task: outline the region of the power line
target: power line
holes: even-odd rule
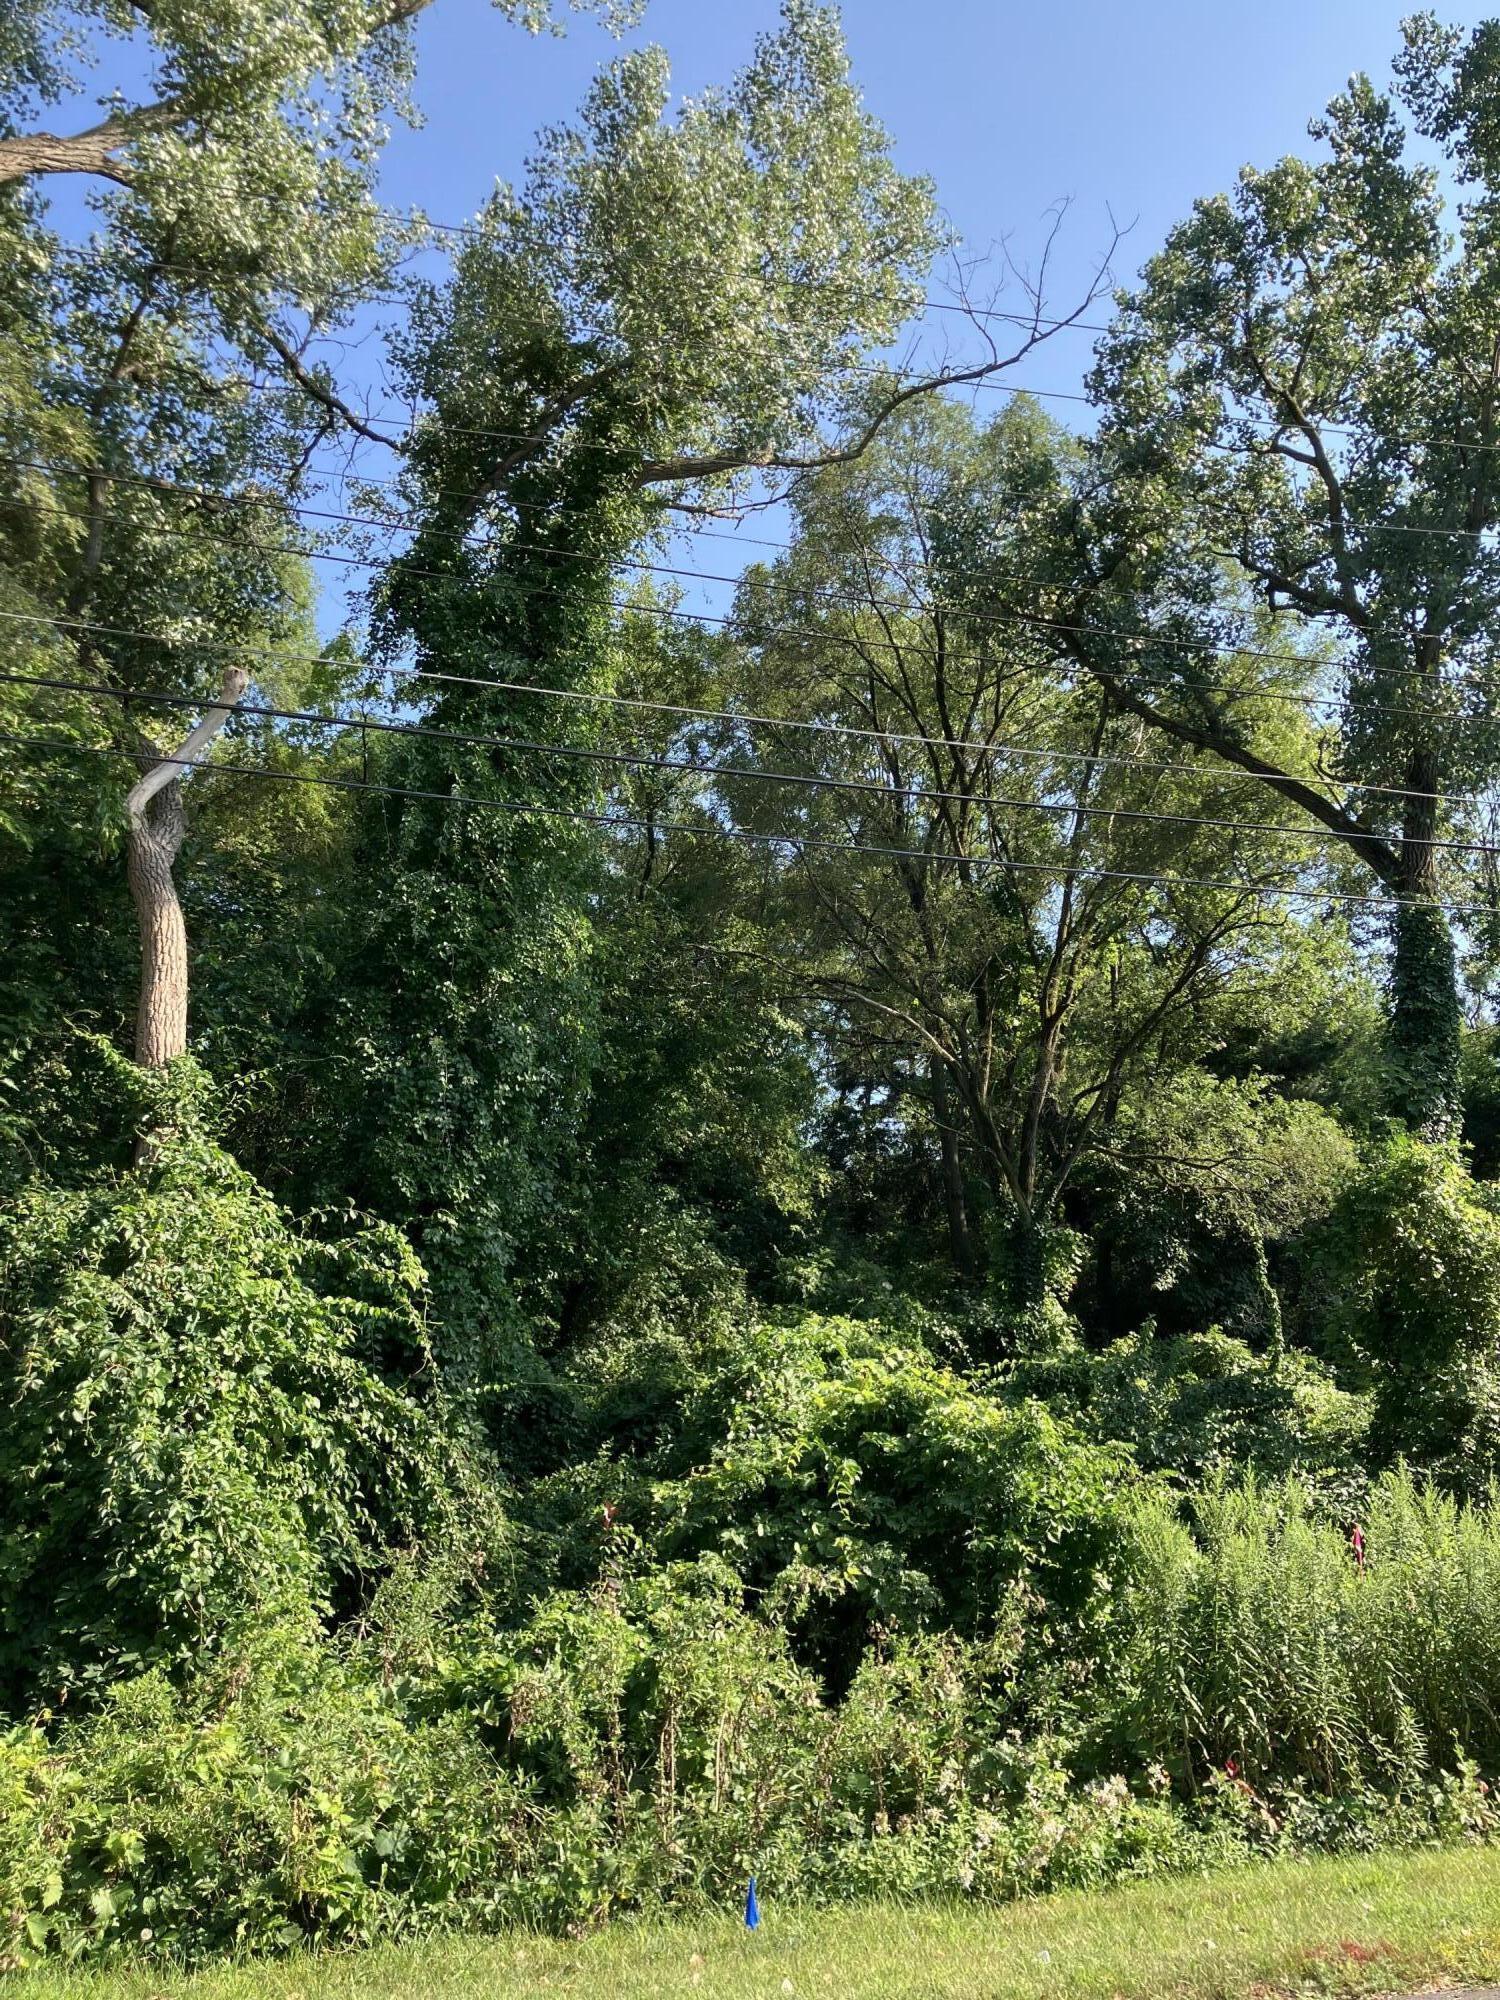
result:
[[[1095,322],[1076,314],[1060,317],[1036,311],[1024,313],[977,306],[965,301],[940,301],[924,296],[919,303],[923,312],[945,312],[977,322],[1002,323],[1030,330],[1039,341],[1061,331],[1077,330],[1103,334],[1114,332],[1117,322]],[[1440,437],[1411,437],[1396,441],[1407,446],[1484,450],[1500,450],[1498,442]],[[481,240],[487,233],[476,223],[444,223],[424,215],[410,218],[434,234]],[[254,273],[221,272],[206,266],[152,264],[154,269],[213,278],[254,278]],[[369,303],[408,304],[404,293],[369,294]],[[1358,432],[1348,425],[1324,425],[1320,427],[1330,435],[1357,436]],[[268,202],[265,197],[250,197],[279,213],[301,215],[303,211]],[[1282,430],[1288,427],[1273,411],[1269,417],[1257,420]],[[1007,385],[982,382],[974,386],[1004,391]],[[1066,392],[1018,391],[1011,392],[1063,396]],[[1270,404],[1271,398],[1259,395],[1254,400]],[[1090,401],[1089,397],[1074,395],[1069,400]]]
[[[1247,647],[1224,650],[1207,641],[1130,631],[1021,611],[980,612],[940,602],[920,606],[832,591],[814,585],[808,593],[775,579],[761,579],[761,586],[793,598],[806,595],[851,611],[895,612],[903,616],[944,612],[981,627],[1018,626],[1030,632],[1064,636],[1098,636],[1129,647],[1145,644],[1206,659],[1240,658],[1278,661],[1310,669],[1320,664],[1304,655]],[[263,540],[247,535],[227,536],[166,522],[136,523],[148,534],[283,555],[379,572],[400,561],[404,576],[459,587],[464,580],[449,573],[408,565],[403,558],[376,558]],[[1206,679],[1191,683],[1158,676],[1144,684],[1167,691],[1219,692],[1233,699],[1332,713],[1348,705],[1360,716],[1378,714],[1432,721],[1432,709],[1382,703],[1356,696],[1324,696],[1273,689],[1248,688]],[[738,585],[743,578],[625,556],[607,559],[584,551],[521,543],[512,545],[513,553],[610,562],[612,567],[704,583]],[[782,627],[776,635],[901,654],[897,641],[871,637],[861,639],[807,628]],[[651,616],[685,617],[708,623],[731,625],[732,617],[612,600],[620,608]],[[31,506],[70,517],[73,511],[58,503],[34,499]],[[562,594],[561,586],[527,585],[528,596]],[[101,508],[106,518],[132,522],[132,516]],[[293,513],[316,515],[325,510],[290,508]],[[1449,683],[1433,683],[1438,692],[1451,693]],[[359,522],[360,517],[329,515],[331,519]],[[1016,571],[1010,574],[1021,581],[1039,581]],[[372,520],[368,525],[383,529],[388,525]]]
[[[971,368],[926,371],[906,368],[894,363],[845,360],[840,365],[845,371],[897,382],[931,382],[935,393],[951,387],[981,389],[991,393],[1030,394],[1042,399],[1089,404],[1088,394],[992,382],[987,377],[1014,365],[1020,355],[974,363]],[[149,272],[154,275],[200,277],[221,282],[252,283],[258,274],[216,270],[211,267],[149,260]],[[415,429],[414,422],[400,422],[391,414],[366,410],[360,413],[362,421]],[[357,303],[405,305],[411,303],[403,294],[373,292]],[[449,425],[454,434],[503,440],[508,434]],[[258,393],[282,393],[282,385],[248,383],[243,386]],[[1028,352],[1051,336],[1040,332],[1024,348]],[[515,442],[544,442],[545,437],[514,436]],[[1057,321],[1058,331],[1074,322]]]
[[[399,437],[413,433],[422,423],[430,423],[450,435],[503,443],[546,444],[561,433],[525,433],[486,429],[441,422],[434,411],[412,418],[368,409],[357,412],[362,422],[381,425],[396,435],[378,440],[400,450]],[[935,395],[952,388],[1093,405],[1093,399],[1084,393],[1042,389],[1033,385],[977,379],[967,382],[872,364],[851,364],[856,372],[909,381],[932,381]],[[1346,530],[1371,535],[1410,535],[1482,540],[1492,531],[1345,520]],[[1397,439],[1402,444],[1470,450],[1500,450],[1500,443],[1455,439]],[[1190,433],[1206,448],[1230,456],[1240,455],[1247,447],[1218,439],[1201,430]],[[243,380],[239,385],[247,394],[287,395],[292,384]],[[1225,421],[1256,422],[1278,433],[1290,427],[1275,417],[1238,416],[1226,409]],[[573,440],[570,450],[607,451],[614,449],[595,440]],[[1358,435],[1341,427],[1322,426],[1331,435]],[[747,462],[744,471],[759,469]],[[1012,363],[999,363],[996,372]]]
[[[1085,393],[1043,389],[1030,385],[1000,383],[981,377],[971,381],[950,383],[942,370],[929,374],[890,363],[862,363],[844,362],[844,368],[875,377],[916,382],[931,380],[937,393],[950,386],[1011,395],[1027,394],[1042,399],[1093,404],[1095,399]],[[1003,322],[1032,332],[1026,351],[1062,332],[1076,329],[1108,334],[1113,326],[1080,318],[1016,313],[923,299],[922,309],[958,313],[973,320]],[[1221,406],[1225,421],[1255,424],[1277,435],[1293,428],[1275,409],[1271,396],[1251,394],[1238,396],[1237,401],[1264,404],[1265,416]],[[1439,436],[1411,436],[1393,441],[1410,448],[1474,451],[1500,451],[1500,441]],[[148,260],[153,273],[251,283],[258,273],[217,270],[213,267]],[[369,292],[355,304],[409,305],[409,298],[403,293]],[[1419,532],[1465,534],[1474,531],[1402,529],[1387,524],[1349,523],[1363,532]],[[1358,439],[1360,431],[1349,424],[1319,423],[1320,435]],[[1200,441],[1208,448],[1234,454],[1245,448],[1199,432]],[[481,437],[504,438],[507,434],[448,427],[451,433]],[[391,416],[367,411],[360,414],[365,422],[391,424]],[[282,393],[279,385],[246,384],[259,392]],[[994,372],[1013,365],[1013,361],[995,360]],[[541,442],[523,437],[513,441]],[[457,225],[428,225],[456,229]]]
[[[648,752],[607,750],[588,745],[549,742],[391,721],[376,717],[331,715],[318,711],[292,710],[240,701],[233,714],[293,723],[430,740],[497,752],[684,773],[711,779],[779,784],[810,790],[869,795],[884,801],[915,801],[928,805],[956,803],[983,813],[1015,811],[1266,834],[1294,839],[1343,840],[1333,829],[1082,802],[1027,799],[789,772],[771,767],[733,766]],[[110,698],[128,704],[139,701],[194,711],[205,705],[200,697],[0,670],[0,683]],[[1435,837],[1428,845],[1436,849],[1472,854],[1500,855],[1500,845]],[[998,753],[977,745],[982,761]]]
[[[1157,772],[1201,776],[1203,767],[1175,761],[998,742],[980,746],[971,739],[898,732],[871,726],[799,719],[728,709],[709,709],[608,693],[545,686],[534,682],[468,675],[398,663],[350,662],[366,672],[547,699],[612,706],[734,726],[846,736],[887,744],[967,752],[983,747],[988,754],[1124,767]],[[189,639],[70,616],[0,610],[0,620],[137,640],[166,648],[283,664],[328,665],[329,653],[306,654],[213,640]],[[1404,800],[1419,798],[1454,805],[1480,805],[1479,795],[1417,790],[1402,786],[1322,778],[1345,791]],[[1270,774],[1236,770],[1235,776],[1250,782],[1273,783]],[[628,611],[637,607],[617,602],[617,608]]]
[[[468,794],[385,785],[373,781],[337,778],[215,762],[204,768],[190,759],[168,756],[158,761],[188,770],[206,768],[217,773],[304,784],[596,825],[604,828],[722,838],[802,851],[862,854],[960,866],[1158,885],[1164,888],[1199,888],[1247,895],[1278,896],[1391,910],[1393,901],[1380,896],[1290,884],[1257,883],[1167,875],[1156,872],[1071,867],[1065,862],[1026,862],[1006,857],[975,856],[891,845],[831,841],[824,838],[687,822],[646,819]],[[83,745],[66,740],[28,737],[12,732],[0,732],[0,741],[27,748],[78,755],[100,755],[135,760],[135,752],[115,746]],[[1434,899],[1402,899],[1406,907],[1430,908],[1452,914],[1493,914],[1489,903],[1460,903]]]
[[[468,547],[470,531],[454,528],[412,530],[406,523],[313,506],[267,493],[226,493],[221,489],[191,485],[156,475],[111,471],[100,474],[109,483],[137,486],[182,497],[275,509],[283,513],[372,529],[385,533],[434,533]],[[1144,634],[1118,634],[1111,628],[1054,625],[1053,629],[1149,639],[1154,644],[1221,657],[1249,658],[1307,668],[1324,664],[1304,653],[1259,647],[1217,645],[1213,642]],[[1431,688],[1433,677],[1417,669],[1363,665],[1359,671],[1374,678],[1412,681]],[[0,453],[0,462],[57,475],[75,473],[81,478],[88,476],[87,469]],[[693,535],[796,553],[798,544],[768,538],[719,534],[696,528]],[[996,577],[1035,584],[1043,581],[1030,573],[997,566],[987,570],[958,570],[951,573],[959,579]],[[960,617],[988,623],[1001,618],[1025,619],[1026,613],[976,613],[936,601],[919,607],[925,612],[950,611]],[[893,609],[898,607],[865,597],[852,597],[815,585],[811,594],[862,608]],[[703,581],[740,583],[744,579],[677,566],[657,566],[661,573]],[[592,510],[507,501],[519,511],[537,511],[592,520]],[[1272,695],[1219,682],[1198,681],[1194,687],[1269,700]],[[1342,697],[1293,696],[1276,690],[1274,699],[1325,707],[1341,706]],[[877,566],[899,582],[911,582],[906,568],[875,551],[871,558]],[[517,541],[506,546],[516,553],[587,555],[587,551],[564,551]],[[147,530],[209,540],[201,530],[191,530],[174,523],[161,523]],[[346,559],[330,551],[289,551],[338,562]],[[364,484],[390,485],[396,482],[340,474],[341,484],[353,478]],[[624,567],[650,568],[637,558],[609,558]],[[1362,712],[1408,713],[1412,711],[1374,709],[1366,702],[1358,703]],[[482,499],[487,495],[446,489],[462,499]],[[69,513],[59,502],[42,502],[52,512]],[[826,638],[834,635],[799,633],[793,628],[784,635]],[[881,648],[882,642],[868,639],[863,643]],[[133,519],[113,512],[108,519]],[[1158,684],[1172,688],[1179,684],[1169,680]],[[365,558],[347,558],[363,567]],[[932,509],[933,518],[947,518]]]

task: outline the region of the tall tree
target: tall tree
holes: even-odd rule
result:
[[[1295,957],[1314,962],[1320,949],[1305,927],[1273,911],[1271,891],[1324,874],[1292,812],[1210,758],[1152,759],[1139,722],[1075,669],[1066,645],[1034,617],[1035,579],[1082,453],[1022,399],[985,427],[947,402],[909,413],[858,465],[821,472],[799,492],[793,553],[745,580],[737,624],[750,653],[731,667],[752,708],[777,719],[734,764],[747,775],[717,782],[739,823],[793,841],[795,860],[779,870],[783,930],[777,946],[820,1017],[842,1070],[879,1081],[894,1112],[937,1134],[952,1258],[970,1269],[977,1253],[965,1189],[982,1188],[985,1228],[1016,1304],[1036,1303],[1045,1282],[1045,1239],[1080,1163],[1107,1145],[1123,1101],[1166,1062],[1180,1070],[1214,1048],[1225,991],[1251,1012]]]
[[[660,50],[627,55],[599,77],[576,125],[545,133],[523,189],[498,194],[459,253],[453,284],[422,301],[395,358],[420,418],[406,448],[407,496],[419,529],[382,592],[383,629],[392,647],[433,680],[422,710],[429,723],[481,740],[412,742],[392,769],[404,785],[438,796],[372,813],[363,863],[379,915],[360,940],[347,988],[361,1010],[343,1033],[349,1057],[329,1126],[342,1166],[417,1228],[463,1342],[479,1355],[515,1305],[514,1274],[533,1256],[541,1318],[553,1318],[565,1274],[552,1227],[560,1167],[578,1144],[599,1056],[596,976],[599,838],[564,815],[602,811],[609,801],[588,694],[607,693],[620,660],[611,635],[620,580],[682,509],[720,503],[736,482],[860,455],[895,412],[945,377],[888,383],[872,398],[867,361],[914,310],[942,235],[928,185],[896,171],[885,135],[861,107],[833,13],[792,0],[737,79],[668,113],[668,69]],[[571,701],[482,685],[498,680],[564,691]],[[1008,356],[991,352],[970,374],[1003,368]],[[1015,350],[1046,336],[1039,316]]]
[[[1421,15],[1407,24],[1392,97],[1358,76],[1311,129],[1325,154],[1243,172],[1233,194],[1202,200],[1149,266],[1103,347],[1093,385],[1104,412],[1097,443],[1099,484],[1073,517],[1079,533],[1076,584],[1053,600],[1071,650],[1125,710],[1252,775],[1329,833],[1392,904],[1390,1106],[1420,1131],[1447,1131],[1456,1116],[1460,1017],[1453,936],[1441,903],[1460,873],[1444,864],[1445,842],[1470,826],[1464,795],[1493,776],[1499,582],[1493,531],[1500,516],[1500,158],[1493,109],[1500,86],[1500,23],[1485,23],[1466,39]],[[1224,664],[1253,597],[1272,608],[1284,653],[1331,649],[1325,690],[1334,697],[1317,757],[1288,762],[1266,749],[1254,702],[1241,699]],[[1397,112],[1404,103],[1428,152],[1417,151]],[[1463,200],[1449,210],[1443,174],[1463,185]]]
[[[83,175],[129,187],[175,216],[196,211],[200,224],[221,228],[236,207],[257,245],[272,236],[254,212],[273,197],[315,204],[330,193],[316,156],[319,146],[333,157],[377,144],[384,110],[403,95],[412,68],[408,27],[434,0],[292,0],[272,7],[263,0],[236,0],[211,8],[138,0],[121,7],[104,0],[21,0],[8,13],[0,54],[0,185],[58,175]],[[40,128],[47,108],[80,93],[84,62],[111,58],[119,80],[102,96],[105,117],[61,133]],[[534,32],[552,21],[550,0],[491,0],[502,14]],[[568,0],[575,11],[595,10],[617,25],[639,14],[633,0]]]
[[[183,779],[228,722],[251,677],[225,652],[238,640],[306,633],[300,590],[287,591],[297,498],[314,484],[307,468],[318,446],[353,417],[311,347],[391,279],[412,230],[383,212],[374,179],[388,116],[408,110],[413,21],[430,0],[294,0],[286,6],[239,0],[217,8],[40,1],[15,12],[0,42],[0,220],[22,263],[0,400],[0,492],[6,500],[7,653],[21,668],[78,683],[67,725],[134,756],[142,774],[120,811],[128,878],[139,916],[142,976],[135,1052],[148,1067],[169,1061],[187,1045],[187,942],[174,868],[184,834]],[[44,228],[45,185],[56,175],[83,175],[101,184],[93,233],[79,246]],[[111,88],[103,118],[63,134],[40,128],[48,107],[75,93],[90,58],[146,86]],[[546,0],[498,0],[502,13],[534,30],[550,18]],[[57,727],[59,703],[50,695],[30,705]],[[198,720],[147,695],[204,706]],[[600,11],[618,23],[635,10],[604,0]],[[113,764],[104,767],[100,792],[117,799]],[[132,637],[141,628],[165,634],[155,645]]]

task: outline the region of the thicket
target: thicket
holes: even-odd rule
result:
[[[745,1578],[720,1556],[642,1567],[610,1556],[592,1587],[546,1595],[512,1626],[453,1616],[464,1583],[451,1565],[398,1563],[364,1615],[334,1644],[296,1623],[257,1620],[185,1679],[160,1668],[115,1681],[96,1706],[72,1719],[43,1713],[11,1729],[0,1748],[0,1839],[13,1959],[142,1950],[186,1957],[515,1921],[564,1928],[661,1903],[723,1905],[753,1868],[770,1896],[836,1899],[867,1893],[1007,1895],[1281,1852],[1490,1837],[1498,1818],[1484,1771],[1495,1770],[1500,1533],[1491,1517],[1388,1474],[1369,1495],[1362,1566],[1340,1527],[1315,1519],[1303,1485],[1222,1488],[1197,1500],[1190,1528],[1173,1496],[1151,1485],[1117,1502],[1118,1567],[1088,1579],[1088,1642],[1033,1584],[999,1593],[979,1635],[878,1628],[849,1684],[835,1694],[783,1621],[747,1607]]]
[[[835,18],[795,0],[734,82],[673,111],[660,52],[626,54],[457,240],[443,282],[398,289],[420,227],[375,201],[381,121],[405,106],[411,50],[380,4],[214,9],[29,8],[0,50],[0,778],[0,1969],[46,1956],[193,1958],[509,1921],[568,1928],[668,1902],[896,1894],[1009,1895],[1269,1852],[1493,1836],[1500,1763],[1500,1181],[1490,792],[1498,456],[1442,443],[1491,433],[1500,300],[1490,243],[1500,25],[1461,38],[1414,19],[1387,98],[1359,79],[1314,132],[1321,148],[1198,208],[1120,307],[1091,382],[1101,421],[1072,436],[1018,395],[990,422],[881,368],[945,241],[930,187],[900,174],[851,82]],[[104,192],[87,246],[53,234],[30,134],[87,29],[147,37],[169,96],[81,135]],[[387,455],[403,543],[333,644],[314,633],[304,510],[328,525],[326,447],[355,438]],[[706,632],[635,568],[677,530],[766,499],[763,472],[787,476],[789,539]],[[311,345],[397,289],[387,362],[416,419],[398,437],[363,420]],[[1473,196],[1445,237],[1435,151]]]
[[[203,1085],[165,1092],[96,1044],[79,1061],[150,1139],[147,1156],[13,1203],[4,1251],[6,1650],[13,1723],[0,1746],[0,1848],[11,1960],[143,1950],[177,1956],[373,1938],[437,1925],[578,1924],[668,1900],[721,1903],[753,1868],[768,1894],[832,1899],[867,1892],[1005,1894],[1297,1848],[1487,1836],[1496,1821],[1485,1774],[1500,1770],[1500,1512],[1482,1478],[1454,1492],[1405,1467],[1380,1473],[1371,1422],[1382,1389],[1343,1390],[1307,1355],[1255,1354],[1223,1335],[1134,1339],[973,1373],[936,1358],[943,1334],[736,1300],[671,1345],[644,1335],[574,1363],[572,1452],[494,1499],[503,1471],[442,1397],[422,1335],[422,1274],[385,1233],[297,1232],[204,1132]],[[1451,1176],[1404,1141],[1376,1159],[1317,1255],[1365,1276],[1332,1310],[1342,1337],[1370,1346],[1392,1295],[1419,1285],[1489,1214],[1410,1198],[1413,1174]]]

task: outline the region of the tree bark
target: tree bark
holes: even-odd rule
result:
[[[0,184],[39,175],[78,173],[99,176],[127,186],[132,183],[128,170],[114,158],[135,134],[121,119],[111,119],[98,126],[69,136],[43,132],[23,134],[0,141]]]
[[[157,101],[115,112],[94,126],[72,134],[41,132],[21,133],[0,140],[0,185],[34,176],[74,173],[103,177],[128,187],[134,183],[128,165],[117,157],[133,140],[151,133],[183,128],[194,120],[209,121],[218,104],[217,94],[200,90],[180,92]],[[373,14],[367,25],[371,35],[410,20],[431,4],[431,0],[391,0],[389,7]],[[260,70],[264,82],[265,58],[258,54],[241,70],[241,87]]]
[[[127,877],[137,913],[141,945],[141,980],[135,1032],[135,1059],[144,1068],[161,1068],[186,1052],[189,978],[185,923],[172,871],[186,831],[180,784],[184,773],[203,757],[244,695],[249,677],[243,668],[231,667],[224,672],[220,695],[175,753],[153,761],[127,797]]]
[[[954,1128],[946,1067],[941,1058],[934,1055],[930,1061],[934,1116],[940,1138],[943,1185],[951,1258],[956,1271],[965,1279],[973,1278],[975,1267],[967,1214],[962,1168],[956,1132]]]
[[[135,1031],[135,1059],[144,1068],[161,1068],[185,1052],[187,1044],[188,963],[185,924],[172,870],[185,832],[179,776],[151,801],[145,811],[133,818],[127,835],[127,877],[137,913],[141,948],[141,979]]]

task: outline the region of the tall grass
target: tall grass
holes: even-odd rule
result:
[[[1500,1972],[1500,1852],[1470,1848],[1414,1855],[1298,1860],[1026,1901],[1001,1910],[954,1900],[925,1904],[890,1899],[860,1908],[822,1911],[768,1897],[760,1930],[747,1933],[731,1898],[690,1918],[615,1925],[556,1942],[518,1930],[492,1940],[428,1938],[402,1947],[216,1967],[189,1981],[163,1967],[11,1974],[7,2000],[471,2000],[536,2000],[546,1994],[578,2000],[764,2000],[787,1992],[830,2000],[1044,2000],[1261,2000],[1270,1992],[1354,1996],[1491,1980]]]
[[[1500,1506],[1464,1504],[1398,1470],[1376,1483],[1359,1524],[1318,1519],[1300,1485],[1219,1484],[1195,1496],[1188,1521],[1159,1489],[1138,1499],[1131,1572],[1122,1580],[1116,1626],[1121,1648],[1106,1677],[1117,1691],[1106,1703],[1103,1731],[1118,1749],[1163,1760],[1189,1784],[1215,1768],[1254,1777],[1303,1778],[1330,1790],[1361,1782],[1399,1790],[1464,1756],[1491,1770],[1500,1764]],[[1361,1562],[1351,1531],[1357,1525],[1365,1539]]]

